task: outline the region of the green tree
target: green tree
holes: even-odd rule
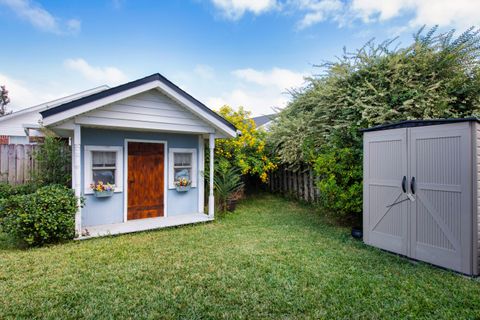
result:
[[[265,183],[268,179],[268,172],[272,171],[276,167],[273,161],[269,158],[269,154],[265,148],[266,142],[266,133],[261,130],[257,130],[254,122],[251,118],[251,113],[241,107],[236,111],[228,106],[224,106],[219,110],[219,114],[236,126],[236,128],[242,133],[234,139],[220,139],[216,142],[215,155],[216,159],[225,159],[234,167],[238,168],[242,175],[250,174],[259,178]]]
[[[0,117],[8,114],[12,112],[11,111],[9,112],[7,111],[6,106],[10,103],[10,99],[8,95],[9,92],[8,91],[4,85],[3,85],[1,86],[0,87]]]

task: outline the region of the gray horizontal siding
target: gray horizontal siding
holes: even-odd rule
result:
[[[92,120],[103,120],[110,119],[112,123],[122,121],[129,121],[136,123],[146,122],[151,124],[168,125],[173,129],[177,127],[183,131],[190,128],[192,132],[212,130],[209,125],[197,116],[170,98],[156,90],[150,90],[150,91],[110,104],[82,115],[82,117]]]

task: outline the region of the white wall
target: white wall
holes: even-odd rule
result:
[[[11,118],[0,121],[0,135],[17,136],[26,136],[23,126],[25,124],[34,125],[38,125],[41,118],[40,114],[37,110],[18,115],[12,115]]]

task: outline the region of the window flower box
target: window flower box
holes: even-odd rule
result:
[[[177,192],[187,192],[190,190],[191,186],[191,180],[185,177],[180,177],[174,182]]]
[[[94,196],[98,198],[110,197],[113,196],[114,192],[113,190],[107,191],[96,191],[95,189],[94,194]]]
[[[109,197],[113,196],[115,187],[109,183],[105,184],[101,181],[98,181],[96,184],[94,183],[91,184],[90,187],[93,191],[95,197],[100,198]]]
[[[190,190],[191,186],[189,185],[187,186],[176,186],[177,193],[178,192],[186,192]]]

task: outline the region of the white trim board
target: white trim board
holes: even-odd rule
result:
[[[205,149],[205,143],[203,135],[199,135],[198,140],[198,180],[199,178],[198,185],[198,212],[200,213],[204,213],[204,195],[205,189],[204,185],[205,163],[205,159],[204,155]]]
[[[124,217],[123,224],[130,220],[128,220],[128,142],[156,143],[164,144],[164,214],[163,218],[168,216],[168,206],[167,199],[168,199],[167,195],[168,189],[167,178],[168,176],[165,171],[168,167],[167,158],[167,150],[168,146],[167,141],[163,140],[158,140],[136,139],[130,139],[126,138],[128,139],[124,139],[124,184],[125,188],[124,199]],[[143,219],[134,219],[137,220],[145,220]]]

